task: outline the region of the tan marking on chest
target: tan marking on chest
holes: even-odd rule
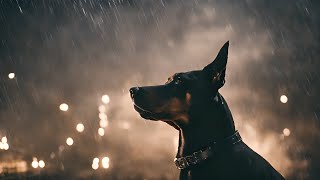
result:
[[[186,94],[186,99],[185,97],[186,101],[186,103],[189,107],[191,103],[191,97],[192,97],[190,93],[188,91]]]

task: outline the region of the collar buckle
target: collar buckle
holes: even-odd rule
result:
[[[174,159],[176,167],[180,170],[184,169],[189,166],[189,164],[187,160],[185,160],[187,159],[183,157],[181,158],[175,158],[175,161]]]

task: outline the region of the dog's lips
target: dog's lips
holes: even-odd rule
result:
[[[139,113],[142,118],[152,120],[158,120],[154,118],[154,114],[150,111],[144,109],[135,104],[134,105],[134,109]]]

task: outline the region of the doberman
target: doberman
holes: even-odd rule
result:
[[[225,100],[218,91],[225,84],[225,77],[228,54],[229,41],[222,47],[214,61],[201,70],[179,73],[177,73],[170,77],[164,85],[139,87],[134,87],[130,89],[130,94],[133,101],[135,110],[139,113],[142,118],[152,120],[160,120],[165,122],[172,126],[179,131],[179,146],[175,162],[177,167],[180,171],[180,180],[190,179],[203,180],[232,180],[236,179],[251,180],[281,180],[285,178],[279,173],[262,157],[255,152],[243,142],[237,130],[236,132],[232,115]]]

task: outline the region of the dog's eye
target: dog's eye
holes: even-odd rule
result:
[[[181,77],[177,77],[177,78],[174,82],[174,84],[179,85],[177,84],[182,84],[183,81],[182,81]]]

